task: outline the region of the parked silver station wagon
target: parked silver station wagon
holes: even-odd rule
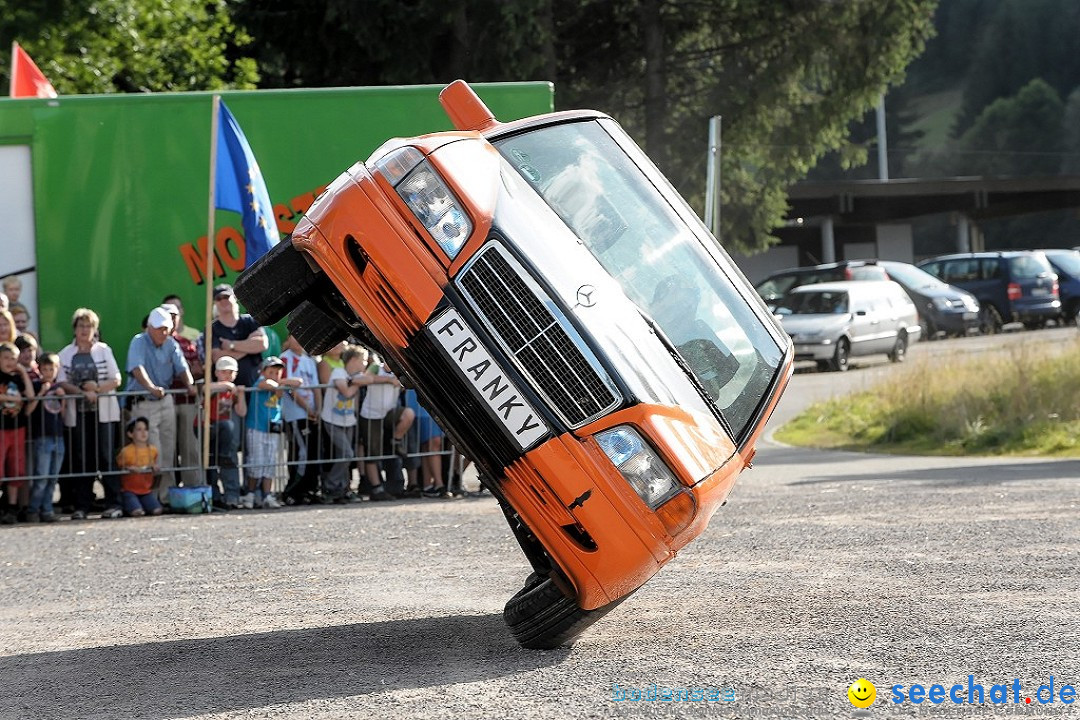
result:
[[[900,285],[892,281],[842,281],[801,286],[790,291],[777,305],[776,314],[793,341],[796,360],[815,360],[821,369],[847,371],[850,358],[884,353],[894,362],[903,362],[909,344],[918,341],[921,331],[917,310],[910,298]]]

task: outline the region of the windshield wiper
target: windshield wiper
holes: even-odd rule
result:
[[[648,326],[657,336],[703,399],[723,428],[732,440],[736,439],[730,424],[707,390],[684,357],[659,326],[646,312],[638,308],[640,314]]]

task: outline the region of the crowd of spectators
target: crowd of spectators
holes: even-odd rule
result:
[[[404,391],[390,366],[366,347],[342,343],[321,357],[310,357],[293,337],[278,341],[275,333],[241,312],[230,284],[213,287],[213,322],[209,349],[205,334],[185,323],[182,299],[173,293],[148,310],[141,329],[131,338],[122,370],[111,347],[101,340],[101,320],[94,310],[78,307],[71,316],[72,341],[56,353],[42,348],[28,326],[30,314],[20,301],[21,285],[16,277],[3,278],[0,316],[0,523],[54,522],[65,514],[80,521],[95,513],[106,519],[160,514],[169,511],[171,488],[210,485],[214,508],[227,511],[301,504],[391,500],[402,497],[444,498],[462,494],[460,474],[447,472],[442,430],[419,402],[414,390]],[[203,462],[203,434],[207,436],[207,462]]]

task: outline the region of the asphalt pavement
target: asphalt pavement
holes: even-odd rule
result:
[[[526,577],[525,561],[491,498],[409,501],[1,528],[0,539],[0,718],[511,718],[704,717],[727,718],[917,717],[1075,717],[1077,705],[1063,704],[1062,685],[1080,686],[1080,460],[896,457],[795,449],[764,441],[754,464],[705,532],[645,586],[568,648],[534,652],[518,648],[501,620],[502,605]],[[789,417],[814,400],[860,387],[890,366],[874,364],[848,373],[797,373],[776,417]],[[984,704],[907,700],[913,683],[964,698],[983,687]],[[877,700],[867,711],[855,711],[846,690],[860,676],[877,686]],[[967,351],[969,340],[919,344],[913,353]],[[1055,702],[1042,705],[1037,691],[1053,677]],[[1069,342],[1045,330],[1021,341]],[[894,704],[896,685],[906,700]]]

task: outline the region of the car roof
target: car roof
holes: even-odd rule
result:
[[[878,292],[891,288],[896,288],[903,292],[901,287],[892,280],[850,280],[848,281],[835,281],[801,286],[794,288],[789,292],[796,293],[800,292],[845,291],[856,289],[868,293]]]
[[[930,262],[957,259],[990,258],[994,257],[1003,258],[1020,256],[1042,252],[1041,250],[1002,250],[1000,251],[986,251],[963,253],[956,253],[936,256],[920,261],[919,265]]]
[[[849,260],[805,266],[792,267],[771,273],[764,279],[766,280],[785,275],[792,274],[804,274],[853,266],[874,265],[878,263],[878,259],[862,259],[858,260]]]

